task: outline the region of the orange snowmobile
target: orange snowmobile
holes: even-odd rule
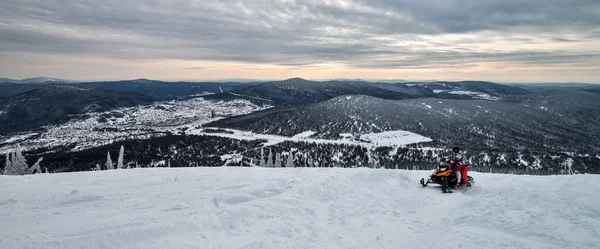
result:
[[[450,163],[446,162],[440,162],[438,167],[433,173],[427,181],[423,178],[419,181],[425,187],[431,183],[438,184],[442,186],[442,192],[447,193],[453,193],[452,188],[456,188],[457,184],[457,178],[455,174],[450,167]],[[468,180],[467,186],[470,186],[475,182],[471,176],[467,176]]]

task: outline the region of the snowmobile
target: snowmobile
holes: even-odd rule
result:
[[[457,178],[455,173],[451,169],[449,162],[440,162],[438,167],[433,173],[427,181],[423,178],[419,182],[425,187],[431,183],[438,184],[442,186],[442,193],[453,193],[452,188],[456,188],[454,187],[457,186]],[[468,181],[465,185],[470,188],[474,182],[473,178],[471,176],[467,176]]]

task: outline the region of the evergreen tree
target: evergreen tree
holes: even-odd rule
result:
[[[291,148],[285,165],[286,168],[293,168],[294,166],[294,161],[293,156]]]
[[[274,166],[272,167],[280,167],[282,166],[282,162],[281,155],[280,153],[276,153]]]
[[[266,165],[264,154],[264,147],[261,147],[261,153],[260,157],[259,164],[258,166],[263,167],[267,166]]]
[[[124,152],[124,147],[125,146],[121,145],[119,153],[118,161],[117,165],[117,169],[121,169],[124,168],[123,162]]]
[[[25,158],[22,154],[22,152],[19,148],[18,150],[14,152],[12,159],[12,171],[10,175],[25,175],[30,173],[29,168]]]
[[[114,167],[110,154],[110,152],[107,152],[107,159],[105,165],[106,165],[106,169],[109,170],[113,170],[114,168]]]
[[[6,156],[6,163],[5,167],[3,171],[3,174],[8,175],[8,171],[13,168],[12,167],[11,153],[7,153]]]
[[[270,167],[268,168],[274,167],[273,156],[272,150],[270,147],[269,152],[267,160],[266,167]]]

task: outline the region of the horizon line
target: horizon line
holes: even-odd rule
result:
[[[498,81],[466,79],[454,79],[440,80],[436,79],[422,80],[390,79],[357,78],[337,78],[315,79],[309,79],[301,77],[296,77],[281,79],[266,79],[234,78],[212,79],[153,79],[141,77],[142,78],[120,79],[113,79],[75,80],[60,78],[40,76],[32,77],[17,79],[6,77],[0,77],[0,79],[15,81],[23,81],[37,79],[49,79],[46,81],[42,81],[39,83],[44,83],[53,81],[60,82],[81,83],[104,82],[109,82],[130,81],[141,80],[156,81],[174,83],[182,82],[205,83],[215,82],[216,83],[241,83],[264,82],[275,82],[296,79],[300,79],[308,81],[324,82],[331,81],[359,81],[375,83],[419,83],[450,82],[486,82],[502,84],[600,84],[600,82],[558,81],[549,82],[535,81],[524,81],[520,82],[510,81]],[[0,82],[1,83],[11,83],[9,82]],[[29,83],[27,82],[18,82],[21,83]]]

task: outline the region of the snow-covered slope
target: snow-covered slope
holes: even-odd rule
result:
[[[179,169],[141,169],[13,177],[0,175],[0,248],[88,248],[145,248],[387,248],[600,248],[600,200],[597,195],[600,190],[600,176],[594,175],[550,176],[521,176],[472,173],[478,185],[463,192],[443,195],[437,188],[420,188],[418,180],[431,172],[416,171],[357,169],[316,169],[312,168],[278,169],[252,168],[183,168]]]

